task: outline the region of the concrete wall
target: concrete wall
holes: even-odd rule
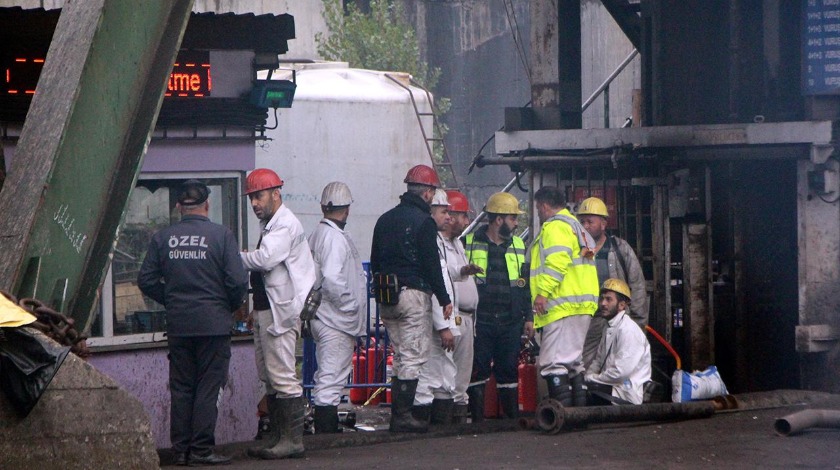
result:
[[[513,175],[506,167],[487,167],[475,170],[467,176],[467,169],[483,143],[504,124],[504,107],[523,107],[530,99],[530,88],[522,57],[517,51],[505,9],[505,2],[501,0],[461,0],[451,1],[403,0],[408,16],[416,27],[421,49],[428,63],[441,69],[442,75],[436,90],[438,94],[451,99],[452,107],[443,120],[451,129],[446,138],[447,148],[461,186],[466,188],[466,192],[474,209],[481,210],[487,197],[507,183]],[[513,0],[509,9],[519,27],[525,61],[529,53],[529,2],[525,0]],[[496,155],[492,141],[481,154],[490,157]]]
[[[827,203],[808,190],[808,171],[813,169],[813,163],[802,159],[798,164],[798,188],[799,236],[798,244],[799,264],[799,326],[797,330],[797,348],[802,354],[802,387],[836,393],[840,392],[840,343],[836,339],[840,330],[840,288],[840,202]],[[803,336],[814,339],[825,337],[827,332],[828,338],[833,337],[834,341],[814,341],[803,343]],[[823,197],[828,200],[836,199],[838,192]],[[803,352],[806,347],[814,352]]]
[[[168,384],[168,371],[167,348],[156,348],[94,353],[87,361],[101,372],[111,378],[124,390],[135,397],[142,403],[151,423],[151,430],[156,448],[169,448],[171,444],[169,433],[170,398]],[[263,394],[262,387],[257,376],[252,341],[237,341],[233,343],[229,372],[229,379],[222,398],[216,430],[216,444],[246,441],[253,439],[257,429],[256,407]]]
[[[581,0],[581,13],[582,33],[581,40],[582,62],[582,102],[586,100],[626,58],[634,48],[604,7],[600,0]],[[620,127],[627,117],[632,117],[632,90],[641,88],[641,56],[637,56],[611,84],[609,97],[610,113],[610,127]],[[583,128],[604,128],[604,100],[603,95],[595,100],[583,114]]]

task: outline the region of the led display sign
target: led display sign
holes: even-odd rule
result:
[[[168,80],[167,89],[165,96],[188,97],[206,97],[210,96],[212,87],[211,70],[209,60],[209,52],[205,51],[181,51],[179,55]]]
[[[170,97],[211,97],[212,83],[211,70],[208,51],[181,51],[170,75],[165,96]],[[36,55],[22,54],[16,55],[12,52],[11,54],[0,54],[0,70],[2,70],[2,80],[0,80],[0,96],[18,96],[33,95],[36,90],[36,85],[44,64],[44,54]]]
[[[11,57],[3,59],[2,67],[4,78],[0,92],[5,95],[31,95],[35,93],[35,88],[39,76],[43,67],[44,61],[43,57]]]

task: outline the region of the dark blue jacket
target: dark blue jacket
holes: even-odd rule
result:
[[[433,292],[442,307],[451,303],[445,287],[437,244],[437,227],[430,215],[430,207],[420,196],[407,192],[400,197],[401,201],[399,205],[382,215],[378,220],[374,229],[371,256],[371,273],[396,274],[400,285]]]
[[[212,336],[229,335],[233,321],[231,313],[240,307],[247,292],[248,277],[239,255],[239,249],[233,233],[226,227],[209,221],[207,217],[196,215],[185,215],[179,223],[161,230],[153,236],[138,277],[138,285],[142,292],[166,308],[167,322],[167,335],[172,336]]]

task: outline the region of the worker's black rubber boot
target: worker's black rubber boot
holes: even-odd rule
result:
[[[276,430],[270,446],[262,449],[249,449],[248,454],[252,456],[267,460],[302,457],[304,454],[303,437],[305,414],[305,405],[303,396],[292,398],[276,398],[269,401],[269,407],[271,415],[272,427]]]
[[[416,420],[411,413],[418,380],[403,380],[394,378],[392,381],[392,405],[390,425],[389,430],[392,432],[403,432],[422,433],[427,432],[429,424]]]
[[[583,407],[587,406],[587,400],[588,390],[585,384],[583,374],[578,374],[570,379],[570,383],[572,390],[572,406],[577,407]]]
[[[497,388],[497,392],[503,413],[507,419],[518,419],[519,404],[518,401],[518,388]]]
[[[453,408],[453,412],[452,421],[453,424],[463,424],[467,423],[467,419],[469,411],[469,406],[465,404],[455,404]]]
[[[472,423],[484,422],[485,396],[485,384],[483,383],[478,385],[470,386],[467,390],[469,403],[468,404]]]
[[[572,391],[568,375],[550,375],[545,377],[548,387],[549,397],[561,403],[562,406],[567,407],[573,406]]]
[[[339,427],[338,412],[338,406],[314,406],[314,425],[316,434],[325,434],[342,432]]]
[[[435,398],[432,403],[431,408],[431,424],[438,425],[448,425],[452,423],[452,419],[454,406],[454,399],[439,399]]]
[[[414,419],[421,422],[428,424],[430,422],[432,410],[432,405],[431,404],[427,405],[413,405],[411,409],[411,413]]]

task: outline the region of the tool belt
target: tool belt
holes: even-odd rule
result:
[[[401,290],[397,276],[394,274],[374,273],[373,278],[373,287],[375,300],[378,304],[391,306],[399,304],[399,294]]]

